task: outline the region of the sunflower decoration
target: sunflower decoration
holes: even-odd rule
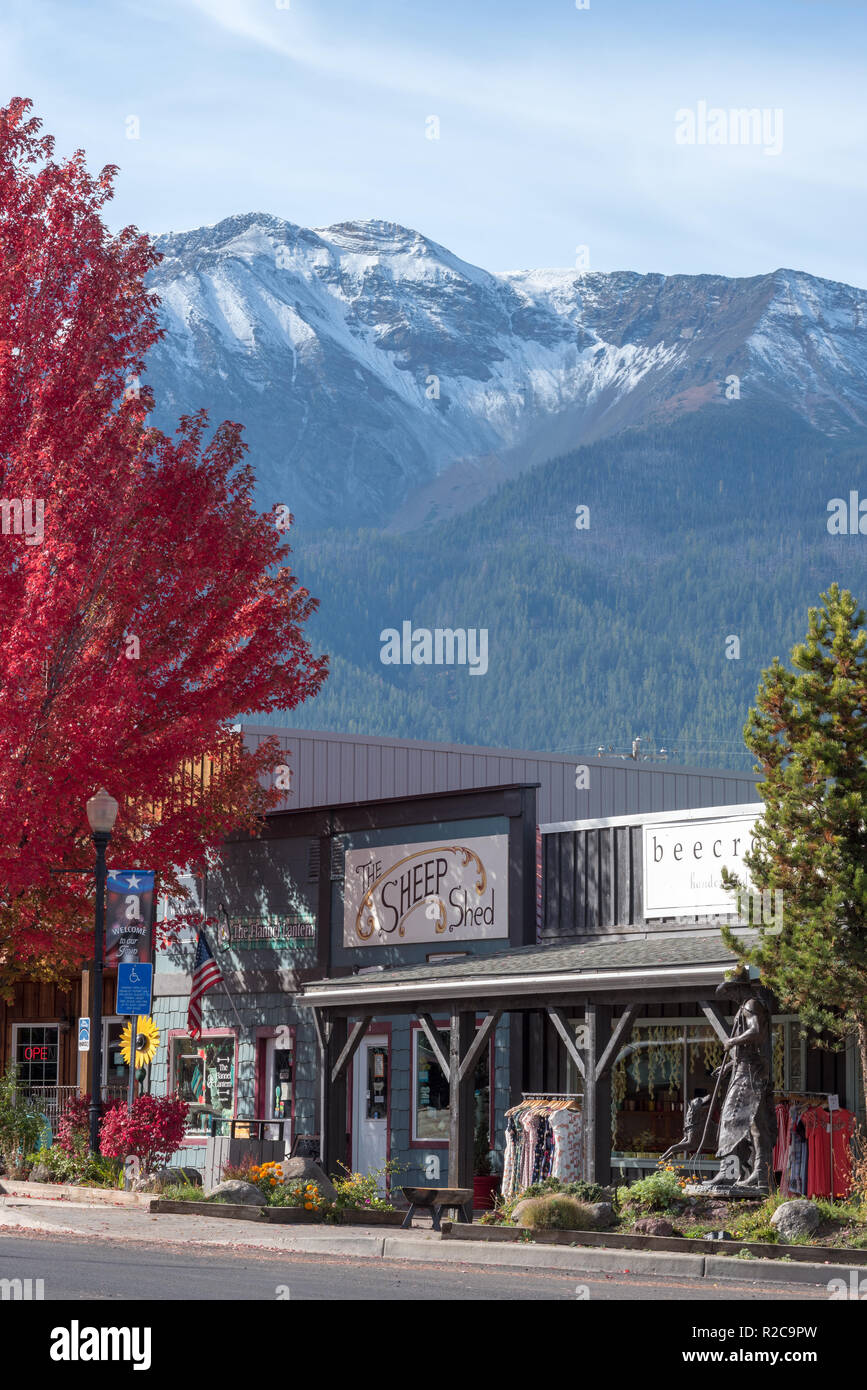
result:
[[[152,1018],[141,1015],[137,1020],[135,1067],[140,1068],[150,1063],[156,1054],[160,1040],[160,1033]],[[121,1033],[120,1046],[124,1061],[129,1065],[130,1060],[132,1023],[128,1021]]]

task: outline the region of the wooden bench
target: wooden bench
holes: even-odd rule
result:
[[[443,1212],[453,1211],[457,1213],[457,1222],[472,1224],[473,1208],[473,1188],[402,1187],[402,1192],[411,1205],[402,1224],[403,1230],[411,1227],[413,1214],[417,1208],[431,1209],[433,1230],[439,1231]]]

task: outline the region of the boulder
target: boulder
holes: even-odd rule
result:
[[[202,1175],[201,1170],[191,1167],[178,1166],[164,1168],[153,1174],[135,1179],[132,1184],[132,1191],[137,1192],[159,1192],[169,1187],[187,1184],[197,1187],[202,1186]]]
[[[42,1163],[37,1163],[30,1172],[30,1181],[38,1183],[50,1183],[54,1181],[53,1173],[48,1166]]]
[[[593,1225],[594,1229],[606,1229],[613,1225],[615,1220],[613,1206],[611,1202],[601,1201],[596,1203],[588,1204],[588,1210],[593,1214]]]
[[[674,1235],[674,1229],[670,1222],[664,1218],[660,1217],[647,1216],[639,1219],[633,1224],[633,1229],[637,1234],[660,1236],[670,1236]]]
[[[323,1200],[329,1203],[334,1202],[337,1198],[337,1190],[321,1166],[312,1159],[303,1157],[295,1157],[283,1161],[281,1166],[284,1183],[309,1182],[315,1183]]]
[[[227,1202],[236,1204],[262,1206],[267,1205],[267,1199],[255,1185],[237,1179],[223,1181],[212,1188],[207,1194],[208,1198],[220,1198]]]
[[[815,1203],[806,1199],[797,1199],[785,1202],[776,1209],[771,1218],[771,1224],[777,1231],[781,1241],[791,1241],[795,1238],[812,1235],[821,1223],[822,1215]]]

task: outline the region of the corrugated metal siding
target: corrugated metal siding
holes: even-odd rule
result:
[[[744,803],[757,800],[754,778],[745,773],[669,767],[614,759],[589,759],[582,763],[589,768],[590,789],[576,790],[576,767],[582,765],[574,755],[477,748],[243,725],[246,742],[256,748],[265,738],[277,737],[293,771],[292,786],[278,809],[299,809],[479,787],[539,781],[538,819],[543,824],[660,811]]]
[[[669,931],[674,927],[708,927],[714,919],[683,917],[645,921],[643,915],[642,824],[609,826],[589,826],[584,829],[551,831],[542,836],[543,870],[543,911],[541,939],[547,941],[605,934],[634,926],[647,932]]]

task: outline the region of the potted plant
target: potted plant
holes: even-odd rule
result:
[[[490,1210],[494,1204],[494,1198],[499,1188],[500,1178],[493,1172],[492,1154],[490,1147],[488,1130],[484,1120],[480,1120],[475,1131],[474,1156],[473,1205],[476,1210]]]

